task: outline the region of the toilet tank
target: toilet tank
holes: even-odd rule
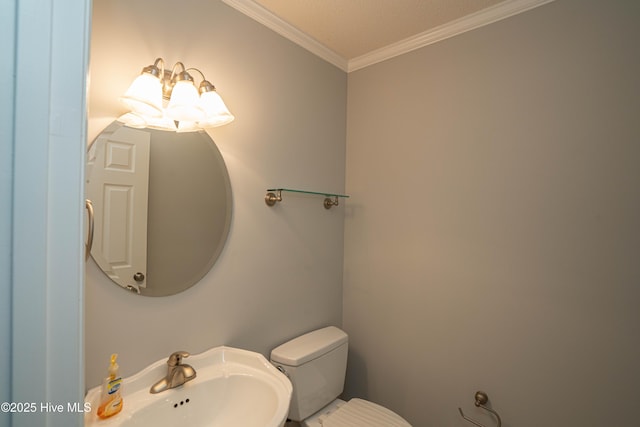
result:
[[[343,391],[347,363],[348,343],[348,335],[337,327],[326,327],[306,334],[285,343],[272,350],[270,358],[272,363],[288,376],[293,386],[293,391],[289,413],[289,418],[294,421],[301,421],[322,408],[337,398]]]

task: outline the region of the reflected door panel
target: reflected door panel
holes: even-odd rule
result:
[[[146,287],[147,233],[148,181],[149,171],[150,136],[148,132],[124,127],[120,127],[112,133],[103,133],[95,142],[90,178],[87,183],[87,193],[91,195],[95,211],[95,223],[99,225],[95,230],[94,239],[94,248],[101,250],[95,260],[107,275],[124,287],[131,286]]]

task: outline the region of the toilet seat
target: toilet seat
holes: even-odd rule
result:
[[[401,417],[388,409],[372,402],[356,398],[354,398],[342,405],[335,411],[325,416],[321,416],[319,420],[322,427],[351,427],[355,426],[372,427],[411,427],[411,425]]]

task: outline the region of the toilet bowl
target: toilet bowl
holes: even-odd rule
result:
[[[289,412],[289,419],[298,422],[304,427],[412,427],[407,421],[392,411],[377,404],[361,399],[353,398],[347,402],[336,398],[343,392],[347,361],[348,345],[348,335],[338,328],[332,326],[310,332],[285,343],[272,350],[270,358],[272,364],[289,378],[293,386],[293,392]]]

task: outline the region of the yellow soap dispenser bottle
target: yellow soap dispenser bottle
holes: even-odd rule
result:
[[[97,412],[98,418],[108,418],[120,412],[123,406],[123,401],[121,393],[122,378],[118,374],[118,370],[119,366],[116,362],[117,354],[112,354],[111,357],[109,369],[109,376],[104,379],[101,401]]]

